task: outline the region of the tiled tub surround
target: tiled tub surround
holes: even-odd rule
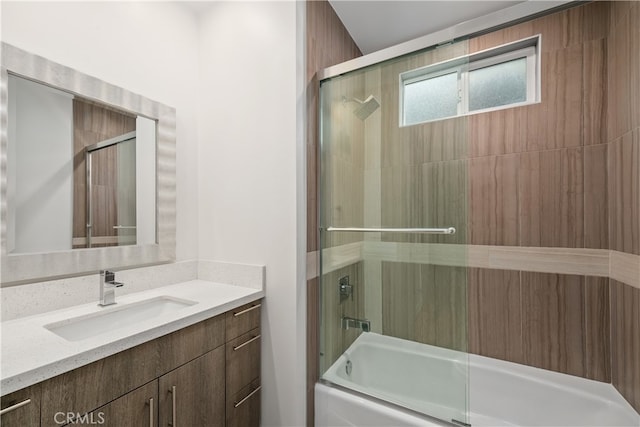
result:
[[[2,322],[2,332],[1,387],[3,395],[71,370],[137,345],[191,325],[260,298],[264,296],[264,268],[257,266],[243,266],[220,263],[206,263],[201,268],[204,275],[217,276],[216,270],[227,276],[234,270],[244,272],[243,285],[215,282],[199,279],[117,296],[117,305],[105,308],[98,307],[95,297],[93,302],[76,306]],[[77,341],[68,341],[46,329],[45,325],[84,315],[89,315],[109,310],[117,310],[124,305],[161,296],[197,302],[174,312],[122,327]]]
[[[382,139],[395,141],[392,145],[366,144],[383,153],[365,153],[365,159],[379,159],[380,176],[397,177],[409,186],[399,193],[394,186],[381,187],[381,224],[403,217],[399,209],[411,199],[431,198],[411,213],[422,226],[425,220],[441,218],[428,208],[440,202],[427,186],[431,179],[469,193],[467,204],[460,205],[455,216],[469,219],[453,242],[438,240],[363,242],[332,248],[323,253],[324,272],[364,261],[365,283],[369,261],[387,264],[386,270],[399,262],[472,267],[468,272],[469,334],[468,351],[613,383],[636,410],[640,412],[640,319],[634,305],[640,296],[640,114],[640,2],[593,2],[478,37],[469,41],[469,51],[477,51],[541,33],[542,37],[542,103],[470,116],[466,126],[453,119],[392,131]],[[467,183],[449,180],[462,161],[467,167]],[[380,108],[381,113],[397,117],[392,97]],[[454,145],[445,150],[439,140],[451,138]],[[317,271],[317,258],[310,254],[310,271]],[[388,284],[399,283],[387,270]],[[533,311],[531,307],[547,305],[547,310]],[[376,120],[373,115],[364,126]]]

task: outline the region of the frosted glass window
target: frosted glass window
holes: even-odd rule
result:
[[[525,102],[527,99],[527,61],[525,57],[469,71],[469,111],[479,110],[517,103]]]
[[[458,90],[458,71],[413,82],[404,85],[404,124],[411,124],[453,116],[457,116],[459,99]]]
[[[400,74],[400,126],[406,126],[453,117],[481,113],[498,109],[511,108],[534,103],[540,101],[540,56],[538,51],[540,39],[539,35],[505,45],[407,71]]]

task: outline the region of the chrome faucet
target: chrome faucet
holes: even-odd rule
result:
[[[125,284],[115,281],[115,273],[107,270],[100,270],[100,299],[98,305],[102,306],[106,306],[116,304],[115,297],[115,287],[121,287]]]
[[[364,332],[370,332],[370,321],[366,320],[357,319],[348,317],[342,317],[341,322],[343,329],[347,330],[351,328],[355,328],[360,329]]]

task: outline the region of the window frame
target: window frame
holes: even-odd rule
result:
[[[539,103],[541,99],[540,92],[540,60],[541,34],[471,54],[405,72],[399,74],[399,127],[404,127],[457,117],[494,111]],[[526,101],[469,111],[469,72],[522,58],[526,58]],[[406,85],[453,73],[458,72],[458,106],[456,115],[416,122],[405,123],[405,101],[404,90]]]

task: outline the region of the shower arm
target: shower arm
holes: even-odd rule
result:
[[[448,235],[455,234],[456,230],[454,227],[442,228],[369,228],[347,227],[342,228],[338,227],[327,227],[324,231],[331,232],[382,232],[405,233],[430,234],[446,234]]]

